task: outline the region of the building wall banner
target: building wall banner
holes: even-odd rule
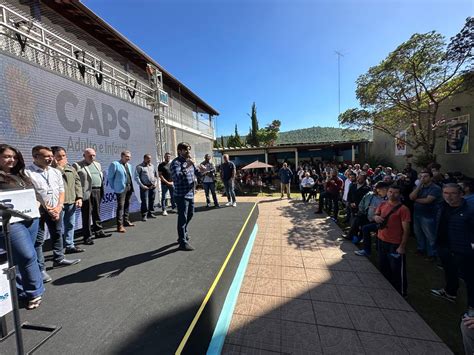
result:
[[[34,145],[62,146],[66,149],[69,162],[73,163],[82,159],[84,149],[91,148],[96,150],[97,158],[106,174],[109,165],[112,161],[120,159],[121,150],[130,150],[132,155],[132,166],[141,163],[145,152],[156,156],[155,133],[153,115],[151,111],[54,73],[23,61],[0,53],[0,141],[17,147],[23,154],[28,166],[32,161],[31,150]],[[116,209],[116,196],[107,184],[101,208],[101,216],[102,220],[114,218]],[[130,211],[139,211],[139,188],[136,188],[131,200]],[[78,213],[76,227],[82,228]]]
[[[470,114],[456,117],[447,120],[446,145],[446,154],[461,154],[469,152],[469,126]]]
[[[400,130],[396,136],[395,141],[395,156],[405,156],[407,153],[407,147],[406,143],[407,135],[407,130]]]

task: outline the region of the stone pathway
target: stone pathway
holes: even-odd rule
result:
[[[389,354],[452,354],[449,349],[413,309],[389,284],[369,260],[354,255],[355,247],[349,243],[342,243],[335,241],[341,234],[339,227],[328,218],[314,215],[314,208],[299,201],[270,199],[259,202],[258,232],[222,353],[227,354]]]

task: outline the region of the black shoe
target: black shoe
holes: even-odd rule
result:
[[[216,208],[220,208],[220,205],[219,204],[215,204],[214,207]]]
[[[73,265],[77,264],[82,260],[80,259],[74,259],[70,260],[66,259],[62,259],[61,261],[54,261],[53,263],[53,267],[64,267]]]
[[[123,225],[126,227],[134,227],[135,225],[135,224],[129,221],[125,221]]]
[[[83,244],[88,245],[92,245],[94,244],[94,240],[93,242],[92,238],[86,238],[85,240],[84,238]]]
[[[96,239],[97,238],[107,238],[112,236],[112,233],[106,233],[102,231],[101,231],[95,234]]]
[[[180,244],[179,249],[180,250],[187,251],[191,251],[196,250],[188,243],[183,243],[185,244]]]
[[[147,220],[147,216],[142,216],[142,217],[141,221],[144,222],[148,221]]]
[[[207,203],[206,208],[210,208],[211,206],[212,205],[208,204]]]
[[[65,250],[65,254],[69,254],[80,253],[85,251],[85,249],[80,248],[76,246],[70,248],[66,248]]]
[[[150,214],[147,214],[147,218],[154,219],[156,219],[156,215],[155,217],[152,213],[148,213]]]

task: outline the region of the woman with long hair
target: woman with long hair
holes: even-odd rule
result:
[[[18,269],[17,281],[18,297],[25,301],[27,309],[35,309],[40,305],[44,291],[44,287],[41,273],[37,261],[37,257],[34,246],[38,230],[39,220],[37,217],[29,221],[22,221],[10,224],[10,237],[12,248],[13,260]],[[0,191],[15,189],[33,189],[33,185],[25,173],[25,165],[23,157],[20,151],[13,147],[7,144],[0,144]],[[2,229],[0,229],[0,248],[5,249],[5,236]]]

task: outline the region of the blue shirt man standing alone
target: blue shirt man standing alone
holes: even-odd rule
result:
[[[177,206],[178,218],[177,225],[179,249],[186,251],[191,251],[195,249],[189,243],[188,225],[194,214],[194,177],[201,175],[200,170],[196,166],[190,154],[191,150],[191,146],[187,143],[183,142],[178,144],[177,149],[178,153],[178,157],[173,160],[170,167],[174,188],[174,199]]]
[[[292,171],[289,168],[287,163],[285,162],[282,167],[279,171],[279,175],[281,183],[281,198],[283,198],[286,190],[286,192],[288,199],[292,199],[291,198],[290,186],[293,175]]]

